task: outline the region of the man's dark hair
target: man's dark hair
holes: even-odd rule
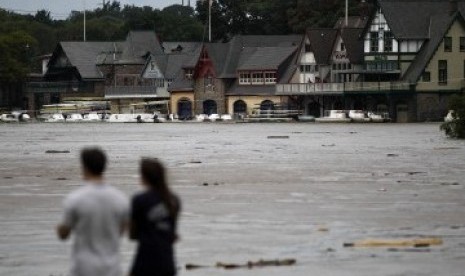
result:
[[[81,151],[81,162],[83,167],[89,172],[96,176],[101,176],[103,173],[105,169],[106,165],[106,156],[104,152],[99,148],[86,148]]]

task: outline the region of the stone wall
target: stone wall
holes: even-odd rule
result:
[[[204,101],[208,100],[212,100],[216,102],[217,106],[217,114],[226,114],[225,86],[223,81],[219,79],[213,79],[213,85],[209,86],[205,84],[205,78],[196,79],[194,91],[195,96],[194,111],[195,114],[204,114],[203,105]]]

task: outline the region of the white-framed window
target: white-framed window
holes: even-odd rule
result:
[[[165,80],[161,78],[156,78],[158,79],[154,79],[154,85],[159,88],[163,88],[165,85]]]
[[[171,86],[171,85],[173,81],[173,79],[168,79],[167,82],[168,87]]]
[[[185,78],[189,80],[193,78],[194,70],[192,69],[186,69],[184,70],[185,74]]]
[[[251,77],[251,83],[254,84],[263,84],[264,82],[263,76],[263,72],[252,72]]]
[[[252,83],[250,81],[250,73],[248,72],[241,72],[239,75],[239,84],[248,84]]]
[[[265,84],[276,84],[277,79],[276,74],[276,72],[266,72],[264,73],[265,77]]]

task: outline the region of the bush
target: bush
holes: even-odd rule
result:
[[[452,120],[448,122],[443,123],[440,127],[441,130],[444,131],[447,136],[453,138],[465,139],[465,96],[461,95],[454,95],[451,99],[449,105],[449,110],[453,110],[452,115]]]

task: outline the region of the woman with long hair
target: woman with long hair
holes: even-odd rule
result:
[[[138,242],[138,247],[131,271],[131,276],[169,276],[176,275],[176,269],[173,245],[177,238],[177,221],[180,210],[180,202],[177,196],[171,192],[166,181],[165,169],[160,160],[144,158],[140,164],[141,181],[145,191],[134,196],[132,200],[132,205],[130,231],[130,237]]]

